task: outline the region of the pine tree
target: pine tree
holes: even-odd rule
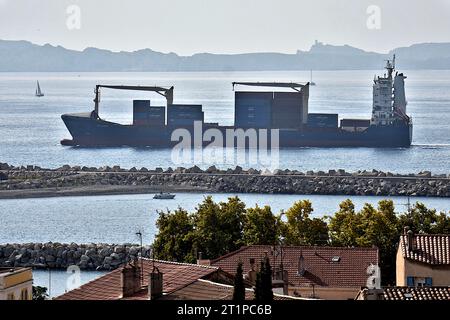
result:
[[[245,288],[243,278],[243,273],[242,262],[239,262],[237,268],[235,277],[234,282],[233,301],[245,301]]]

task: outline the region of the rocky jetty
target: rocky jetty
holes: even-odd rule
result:
[[[213,166],[204,171],[196,166],[189,168],[173,168],[161,169],[135,168],[125,169],[118,166],[97,168],[66,165],[56,169],[46,169],[34,166],[15,167],[0,162],[0,198],[11,197],[19,197],[26,194],[39,196],[39,191],[46,191],[45,196],[50,196],[52,192],[58,195],[69,195],[73,192],[78,192],[78,195],[122,193],[154,192],[158,190],[193,192],[259,193],[282,194],[355,195],[402,196],[450,197],[450,175],[443,174],[435,175],[428,171],[411,174],[398,174],[374,170],[368,171],[347,172],[343,169],[324,171],[274,170],[274,172],[251,169],[245,170],[239,166],[233,169],[220,170]]]
[[[47,243],[6,244],[0,244],[0,267],[28,267],[58,269],[64,269],[72,265],[76,265],[83,270],[112,270],[123,264],[133,260],[141,255],[141,247],[137,245],[131,244],[113,245],[115,244],[79,244],[73,243],[69,244],[55,243]],[[142,257],[150,257],[151,253],[151,246],[143,246],[142,251]]]

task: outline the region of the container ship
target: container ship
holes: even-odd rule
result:
[[[375,76],[373,87],[373,105],[370,119],[339,119],[339,114],[315,113],[308,113],[308,105],[310,84],[273,82],[233,82],[233,91],[236,86],[251,86],[277,88],[283,88],[284,91],[249,91],[235,90],[235,113],[234,126],[223,126],[216,123],[204,122],[204,112],[200,104],[174,104],[174,88],[138,86],[106,85],[97,85],[95,89],[94,111],[78,114],[65,114],[61,117],[73,139],[65,139],[60,142],[64,145],[85,147],[94,146],[143,146],[164,148],[176,146],[180,141],[174,134],[178,128],[193,135],[200,135],[202,147],[208,145],[214,140],[214,146],[229,147],[224,139],[211,138],[203,139],[209,129],[214,129],[215,136],[222,134],[223,138],[231,131],[249,132],[252,128],[267,133],[270,146],[276,132],[278,146],[282,148],[311,147],[367,147],[386,148],[411,147],[413,126],[411,117],[406,114],[407,105],[404,87],[406,76],[395,71],[395,57],[391,60],[387,60],[386,67],[387,72],[382,76]],[[149,100],[133,100],[133,124],[125,125],[107,121],[99,117],[100,88],[125,90],[151,91],[166,97],[167,106],[152,106]]]

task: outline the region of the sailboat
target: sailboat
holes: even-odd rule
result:
[[[41,90],[40,85],[38,80],[37,82],[37,86],[36,91],[35,93],[36,97],[43,97],[44,95]]]
[[[313,82],[312,75],[312,69],[310,72],[310,86],[315,86],[316,84],[317,83]]]

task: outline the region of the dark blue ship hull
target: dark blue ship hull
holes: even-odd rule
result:
[[[81,146],[145,146],[165,148],[172,147],[180,142],[171,140],[172,133],[177,128],[166,126],[147,126],[123,125],[102,120],[96,117],[94,113],[89,114],[81,114],[63,115],[62,118],[73,138],[72,140],[62,140],[62,145]],[[290,129],[279,129],[279,148],[309,147],[411,147],[413,126],[411,122],[398,122],[393,125],[385,126],[372,126],[361,132],[351,132],[336,128],[312,128]],[[214,128],[220,131],[224,137],[227,129],[237,129],[233,127],[213,126],[204,123],[201,133],[210,128]],[[185,127],[190,132],[194,137],[194,128]],[[207,145],[211,142],[203,142],[203,145]]]

